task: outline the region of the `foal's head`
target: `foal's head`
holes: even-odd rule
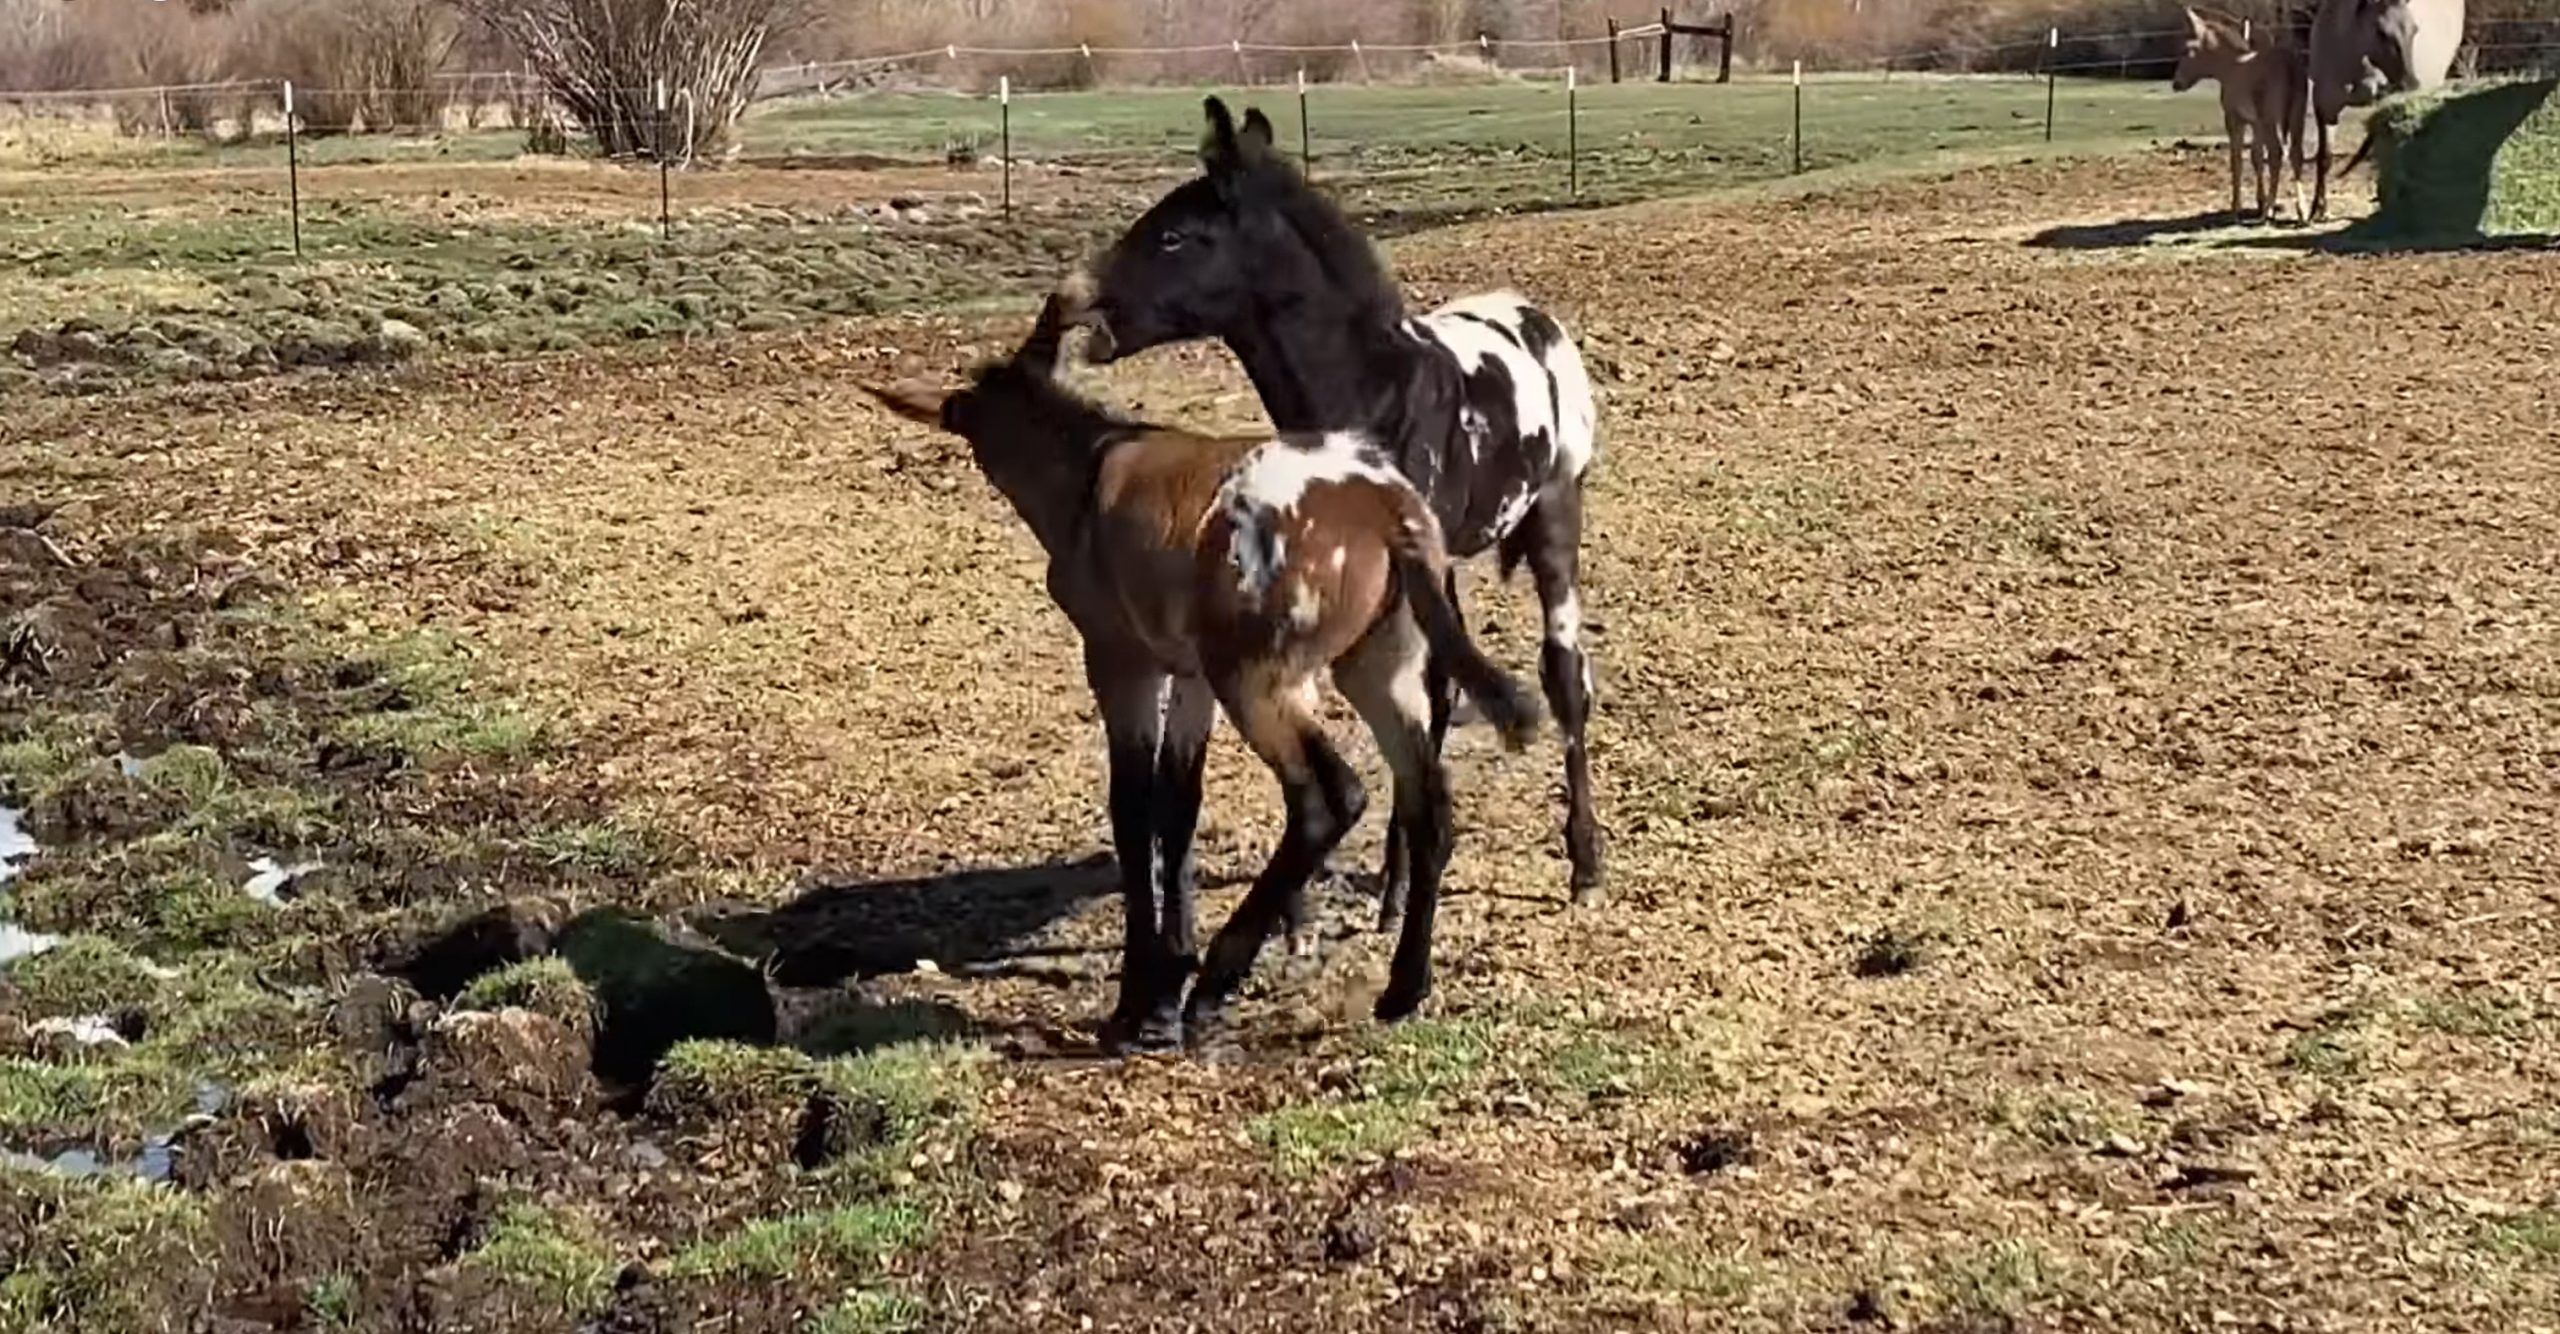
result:
[[[2240,31],[2189,8],[2184,11],[2189,27],[2179,62],[2172,76],[2173,91],[2185,92],[2205,78],[2222,79],[2231,73],[2239,60],[2248,50]]]
[[[1173,189],[1133,223],[1097,263],[1091,303],[1078,319],[1093,331],[1086,354],[1101,363],[1173,341],[1220,337],[1273,311],[1308,307],[1391,321],[1402,315],[1401,297],[1366,238],[1272,146],[1272,125],[1258,109],[1249,108],[1240,128],[1219,97],[1205,99],[1207,129],[1201,149],[1202,175]]]
[[[1072,285],[1048,297],[1030,333],[1013,354],[976,365],[964,387],[945,391],[859,386],[897,413],[966,438],[977,465],[1047,541],[1083,494],[1082,477],[1094,454],[1113,437],[1141,425],[1082,398],[1060,382],[1058,363],[1071,312],[1080,307],[1081,288]]]

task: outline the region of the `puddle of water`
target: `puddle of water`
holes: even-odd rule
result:
[[[194,1089],[194,1114],[186,1121],[168,1131],[147,1136],[138,1155],[110,1163],[95,1145],[72,1146],[47,1157],[18,1150],[0,1149],[0,1163],[25,1170],[55,1173],[73,1178],[107,1174],[130,1175],[158,1184],[172,1178],[178,1153],[177,1137],[203,1120],[219,1115],[230,1103],[231,1091],[221,1084],[200,1079]]]
[[[242,888],[253,900],[270,905],[279,905],[284,902],[294,881],[307,874],[322,869],[323,863],[317,861],[283,864],[270,856],[262,856],[248,863],[253,874]]]
[[[23,827],[23,812],[17,808],[0,805],[0,884],[5,884],[17,874],[20,863],[34,855],[38,847]]]
[[[16,808],[0,806],[0,886],[4,886],[18,874],[21,864],[36,853],[37,845],[23,828],[22,812]],[[21,957],[43,952],[60,943],[59,937],[26,930],[4,917],[0,917],[0,966]]]

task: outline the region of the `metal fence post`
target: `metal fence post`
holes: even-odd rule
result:
[[[1799,175],[1803,170],[1803,91],[1801,58],[1793,61],[1792,76],[1793,127],[1791,137],[1793,172]]]
[[[2049,143],[2053,140],[2055,115],[2055,92],[2058,69],[2058,27],[2050,27],[2048,34],[2046,68],[2047,95],[2045,113],[2044,140]]]
[[[661,224],[662,240],[671,240],[671,197],[667,135],[670,105],[666,78],[662,76],[655,80],[656,140],[655,149],[661,188]]]
[[[1308,118],[1308,91],[1305,67],[1301,66],[1296,72],[1298,108],[1300,114],[1301,136],[1302,171],[1311,178],[1312,172],[1311,135]]]
[[[1566,81],[1568,130],[1569,197],[1578,199],[1578,112],[1577,69],[1568,63]]]
[[[1002,213],[1009,219],[1011,210],[1011,179],[1013,163],[1010,148],[1010,75],[1000,75],[999,86],[1000,110],[1000,156],[1002,164]]]
[[[298,180],[298,136],[296,127],[295,92],[293,83],[288,79],[283,86],[284,117],[288,148],[289,190],[292,243],[294,255],[299,258],[303,255]]]

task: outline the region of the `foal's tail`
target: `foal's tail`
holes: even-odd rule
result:
[[[1520,750],[1537,734],[1539,711],[1533,699],[1510,674],[1484,656],[1472,640],[1445,588],[1449,562],[1439,524],[1418,496],[1408,490],[1400,497],[1404,513],[1394,542],[1393,557],[1398,580],[1432,653],[1439,658],[1451,677],[1498,730],[1507,749]]]

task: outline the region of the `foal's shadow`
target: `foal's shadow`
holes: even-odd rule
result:
[[[1118,888],[1113,858],[1105,853],[1016,868],[976,868],[923,877],[867,881],[812,874],[797,897],[776,907],[712,904],[689,914],[693,926],[736,954],[761,961],[776,983],[789,987],[824,987],[855,978],[910,972],[927,959],[945,969],[994,964],[988,971],[1036,971],[1037,961],[1087,953],[1040,944],[1041,933]]]
[[[2194,235],[2249,225],[2226,209],[2216,209],[2185,216],[2164,218],[2132,218],[2103,223],[2057,225],[2036,234],[2023,243],[2030,248],[2092,250],[2141,247],[2166,238]]]

